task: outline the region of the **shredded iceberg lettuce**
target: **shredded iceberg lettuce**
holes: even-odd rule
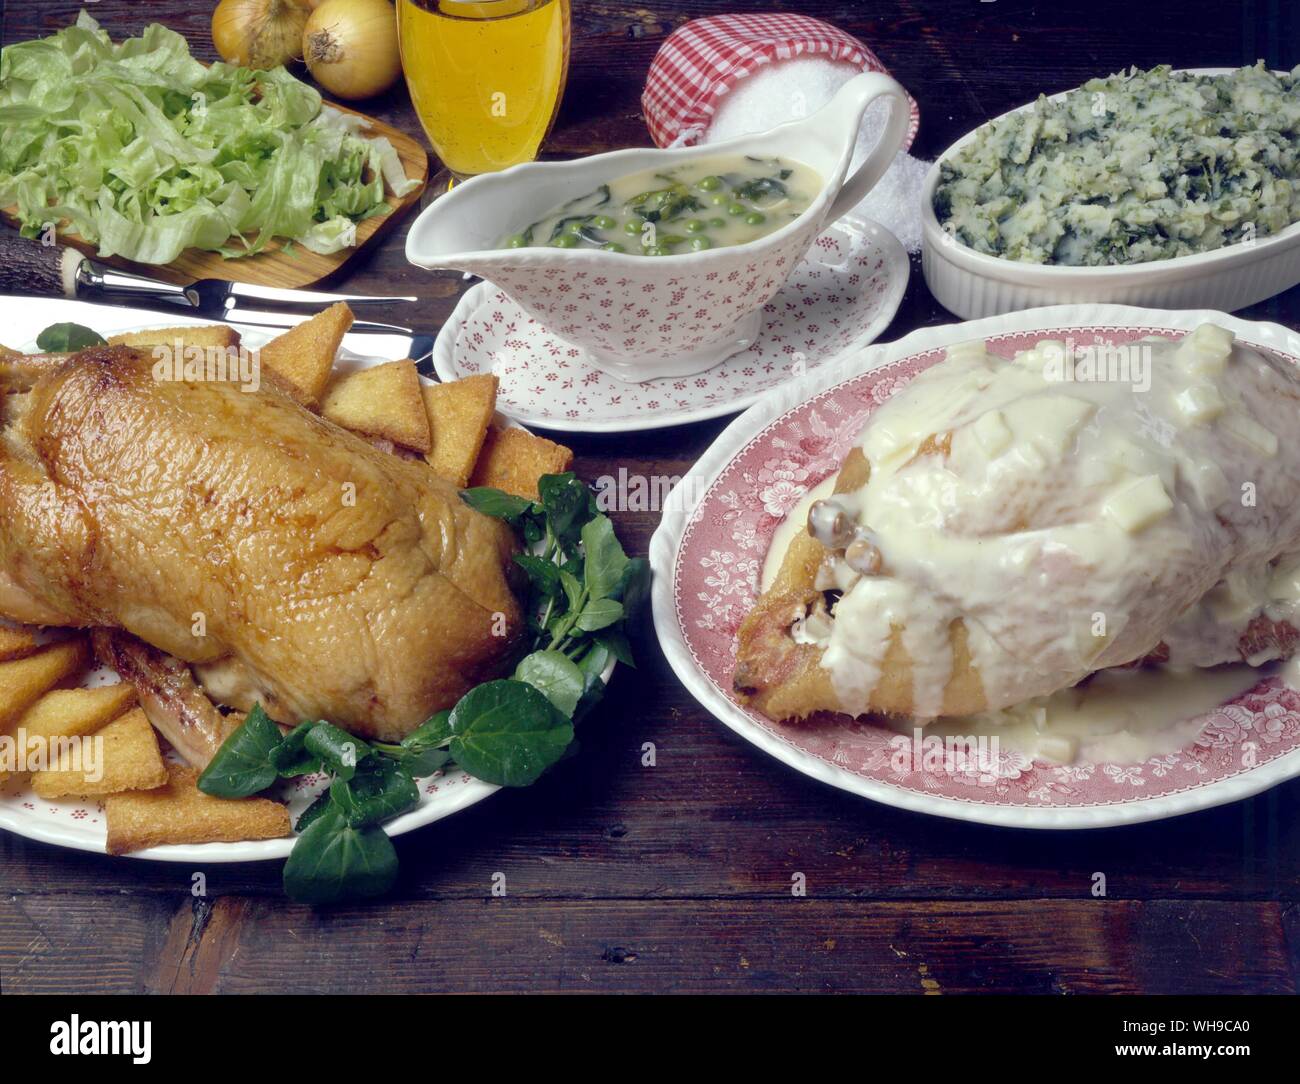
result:
[[[292,240],[326,255],[356,244],[356,222],[387,213],[386,189],[401,197],[415,187],[387,139],[363,137],[358,119],[323,105],[318,93],[282,68],[258,72],[221,63],[207,67],[192,57],[184,37],[156,23],[116,46],[84,10],[75,24],[49,37],[0,49],[0,207],[16,207],[23,234],[36,237],[52,223],[68,223],[105,257],[115,255],[145,263],[168,264],[189,246],[219,252],[231,258],[258,253],[276,238]]]

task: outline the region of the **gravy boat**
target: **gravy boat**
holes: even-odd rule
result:
[[[635,382],[700,373],[753,343],[761,328],[763,306],[777,292],[821,232],[857,204],[880,179],[903,144],[909,124],[909,105],[903,88],[887,75],[871,72],[854,77],[821,109],[803,119],[725,142],[677,149],[632,148],[562,162],[534,162],[475,177],[435,200],[413,223],[406,241],[406,258],[420,267],[470,272],[492,282],[546,329],[585,353],[593,365],[622,380]],[[666,256],[643,256],[593,249],[546,247],[498,248],[500,240],[572,198],[631,173],[729,154],[784,157],[807,164],[822,177],[822,187],[805,213],[769,235],[743,244]],[[862,118],[870,103],[884,97],[891,107],[883,136],[858,169],[846,179]]]

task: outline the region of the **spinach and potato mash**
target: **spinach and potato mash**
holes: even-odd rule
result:
[[[1275,233],[1300,219],[1300,67],[1279,76],[1260,63],[1222,75],[1196,75],[1160,67],[1094,79],[1056,101],[1040,97],[1033,107],[993,122],[942,163],[933,206],[940,225],[957,240],[981,253],[1028,263],[1091,266],[1138,263],[1203,252]]]

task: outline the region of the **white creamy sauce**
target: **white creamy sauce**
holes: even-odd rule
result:
[[[832,475],[809,491],[777,527],[773,534],[760,576],[760,593],[767,591],[775,579],[790,543],[795,536],[805,531],[809,509],[815,501],[828,497],[832,494],[836,478]]]
[[[920,725],[928,735],[966,739],[997,738],[1001,749],[1050,763],[1136,763],[1177,752],[1198,738],[1206,714],[1277,672],[1292,688],[1300,688],[1300,656],[1286,662],[1261,669],[1240,663],[1202,669],[1175,669],[1166,666],[1108,670],[1096,674],[1085,683],[996,711],[934,719],[879,716],[879,722],[907,735]],[[805,529],[811,504],[832,495],[835,479],[831,476],[809,491],[775,530],[760,575],[760,591],[765,592],[773,585],[791,540]]]
[[[1082,686],[1066,689],[1000,711],[936,719],[924,725],[926,735],[969,738],[996,737],[1002,750],[1022,753],[1035,760],[1062,764],[1076,762],[1133,764],[1176,752],[1192,743],[1201,732],[1204,715],[1262,681],[1277,668],[1259,669],[1241,663],[1206,669],[1175,670],[1165,667],[1102,671]],[[893,720],[890,725],[906,730],[916,725],[916,720]]]
[[[1152,337],[1110,354],[1069,343],[1042,343],[1008,361],[989,355],[983,342],[961,344],[872,414],[859,442],[872,473],[862,489],[829,498],[877,545],[884,563],[878,575],[849,574],[829,619],[795,638],[819,644],[842,710],[856,716],[880,710],[871,701],[892,636],[898,636],[911,658],[913,712],[919,720],[940,716],[954,661],[948,630],[960,618],[990,711],[933,724],[953,733],[997,732],[1004,743],[1045,759],[1131,761],[1180,748],[1195,735],[1188,722],[1261,679],[1260,671],[1241,665],[1243,634],[1259,618],[1300,625],[1300,458],[1292,449],[1300,391],[1293,374],[1214,325],[1204,325],[1180,341]],[[812,500],[828,495],[829,482],[808,497],[779,530],[763,570],[769,585],[793,531],[803,529]],[[1105,673],[1076,689],[1089,674],[1144,658],[1163,644],[1169,651],[1168,667]],[[1279,654],[1267,647],[1246,660],[1257,667]]]

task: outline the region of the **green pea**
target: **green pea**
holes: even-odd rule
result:
[[[697,233],[706,229],[706,223],[699,219],[691,219],[684,223],[684,229],[689,232]]]
[[[525,237],[521,234],[511,235],[505,242],[506,247],[513,248],[526,247],[527,243]]]
[[[739,216],[747,213],[747,208],[743,205],[739,203],[730,203],[727,209],[729,215],[734,216]]]
[[[649,247],[644,250],[644,255],[651,256],[664,256],[668,254],[667,250],[660,246],[655,246],[653,247]]]
[[[751,225],[760,225],[766,221],[766,216],[760,212],[751,212],[745,216],[745,223]]]
[[[711,175],[703,178],[698,182],[698,187],[705,191],[712,191],[718,189],[723,183],[720,177]]]
[[[717,193],[709,198],[709,203],[714,206],[722,206],[728,203],[731,197],[724,193]]]
[[[608,242],[602,246],[603,250],[608,251],[621,253],[626,252],[626,247],[620,243],[614,242]]]
[[[601,230],[612,229],[617,225],[616,220],[611,217],[604,215],[597,215],[593,221],[593,225]]]
[[[565,227],[565,232],[572,235],[576,235],[580,234],[583,228],[583,223],[576,221],[568,223]]]
[[[716,228],[723,228],[726,224],[726,220],[720,217],[714,217],[709,220],[709,226]]]
[[[690,239],[690,248],[695,251],[702,251],[712,248],[712,243],[707,236],[698,236]]]
[[[556,238],[551,244],[556,247],[567,248],[575,247],[579,241],[573,234],[565,233]]]
[[[644,220],[639,218],[634,218],[628,220],[624,225],[624,232],[631,234],[636,234],[641,232],[642,227]]]

